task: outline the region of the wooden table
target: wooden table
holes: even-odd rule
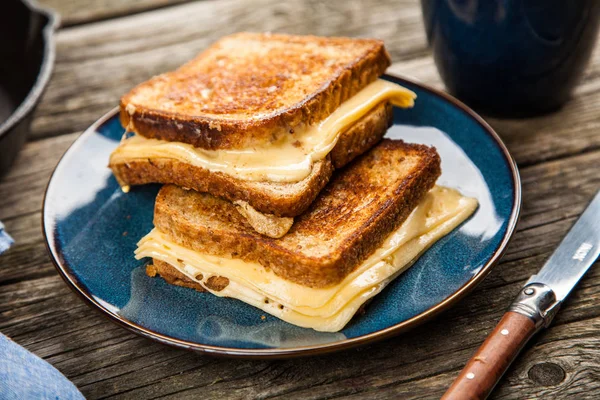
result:
[[[438,399],[502,314],[527,278],[538,270],[600,186],[600,44],[572,100],[558,113],[530,119],[508,120],[489,119],[519,163],[523,184],[523,211],[517,232],[502,261],[476,290],[444,315],[406,334],[381,343],[328,356],[284,361],[255,361],[212,358],[166,347],[135,335],[111,323],[80,301],[61,280],[47,255],[40,226],[42,198],[49,177],[60,156],[87,126],[117,104],[119,97],[136,83],[180,65],[223,35],[242,30],[376,37],[384,39],[396,64],[391,69],[443,88],[426,45],[418,0],[315,1],[229,0],[192,2],[160,0],[44,0],[62,13],[63,28],[57,34],[58,53],[53,77],[36,114],[29,141],[9,174],[0,179],[0,217],[18,244],[0,258],[0,331],[59,368],[88,398],[277,398],[294,399],[369,398]],[[588,273],[555,320],[551,328],[535,338],[511,368],[492,396],[496,399],[551,398],[600,398],[600,267]]]

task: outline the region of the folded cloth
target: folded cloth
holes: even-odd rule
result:
[[[4,230],[4,226],[0,220],[0,254],[1,254],[10,248],[10,247],[14,242],[14,241],[8,233]]]
[[[55,368],[45,361],[26,350],[0,333],[0,399],[5,400],[37,399],[44,400],[59,400],[85,399],[73,384]]]

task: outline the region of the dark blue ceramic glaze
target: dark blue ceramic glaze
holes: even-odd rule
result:
[[[158,186],[135,187],[125,195],[106,166],[110,152],[116,147],[124,131],[115,110],[85,132],[67,152],[57,167],[48,187],[44,207],[44,228],[50,250],[59,271],[76,292],[119,323],[136,332],[163,342],[197,350],[229,355],[277,357],[331,351],[382,338],[410,327],[450,305],[487,274],[505,247],[514,229],[520,204],[520,184],[514,163],[493,131],[474,114],[446,97],[416,84],[395,78],[390,78],[414,90],[418,96],[415,108],[408,110],[395,109],[394,122],[387,137],[435,145],[441,154],[443,174],[438,183],[457,188],[467,195],[477,197],[480,205],[474,216],[427,251],[414,266],[389,285],[369,306],[366,313],[356,318],[339,333],[323,333],[293,326],[239,301],[166,284],[162,279],[145,276],[144,268],[148,260],[136,261],[133,256],[137,241],[152,229],[153,205]]]
[[[424,21],[436,64],[446,86],[451,93],[469,105],[492,113],[516,115],[525,115],[555,109],[565,102],[580,77],[588,61],[596,39],[600,22],[600,0],[422,0]]]

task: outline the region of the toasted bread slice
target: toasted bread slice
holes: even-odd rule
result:
[[[285,235],[289,230],[293,224],[293,217],[278,217],[271,214],[267,214],[261,213],[244,201],[236,200],[234,203],[239,213],[246,218],[248,222],[257,232],[272,238],[279,238]]]
[[[158,274],[170,284],[194,289],[200,292],[206,292],[206,289],[201,285],[195,281],[189,278],[170,264],[157,259],[153,259],[153,264],[146,265],[146,274],[150,277],[154,277]],[[229,285],[229,279],[221,276],[212,276],[205,280],[204,284],[211,290],[219,292]],[[200,276],[196,276],[196,278],[201,280],[204,278],[200,273]]]
[[[206,290],[198,283],[189,278],[168,263],[154,258],[153,263],[146,266],[146,273],[150,278],[159,275],[170,284],[194,289],[200,292],[206,292]]]
[[[120,107],[122,124],[131,130],[146,137],[187,143],[206,149],[246,148],[267,143],[302,125],[315,123],[330,115],[339,105],[379,77],[391,63],[382,41],[370,39],[330,38],[273,34],[239,33],[221,39],[195,58],[175,71],[159,75],[136,87],[121,98]]]
[[[231,201],[241,200],[246,202],[259,212],[282,217],[294,217],[305,211],[328,181],[334,168],[341,168],[353,159],[369,149],[382,138],[391,124],[393,116],[392,106],[388,103],[381,103],[341,134],[336,145],[327,158],[314,164],[311,174],[302,181],[295,183],[288,183],[245,181],[223,173],[211,171],[175,160],[164,158],[143,159],[126,162],[112,162],[108,165],[121,185],[137,185],[149,183],[169,183],[203,192],[207,192]]]
[[[281,277],[309,287],[324,287],[338,283],[377,248],[391,232],[398,228],[434,184],[440,173],[440,159],[435,149],[422,145],[406,144],[401,141],[384,140],[372,150],[338,173],[305,213],[298,217],[289,232],[279,240],[257,234],[231,203],[207,194],[185,190],[173,185],[165,185],[156,198],[154,221],[156,228],[168,235],[173,241],[198,252],[241,259],[260,263]]]

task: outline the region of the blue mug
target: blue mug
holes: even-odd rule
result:
[[[468,104],[485,112],[500,115],[528,115],[541,113],[557,109],[565,103],[582,74],[593,50],[600,23],[600,0],[421,0],[428,41],[433,50],[435,62],[448,91]]]

